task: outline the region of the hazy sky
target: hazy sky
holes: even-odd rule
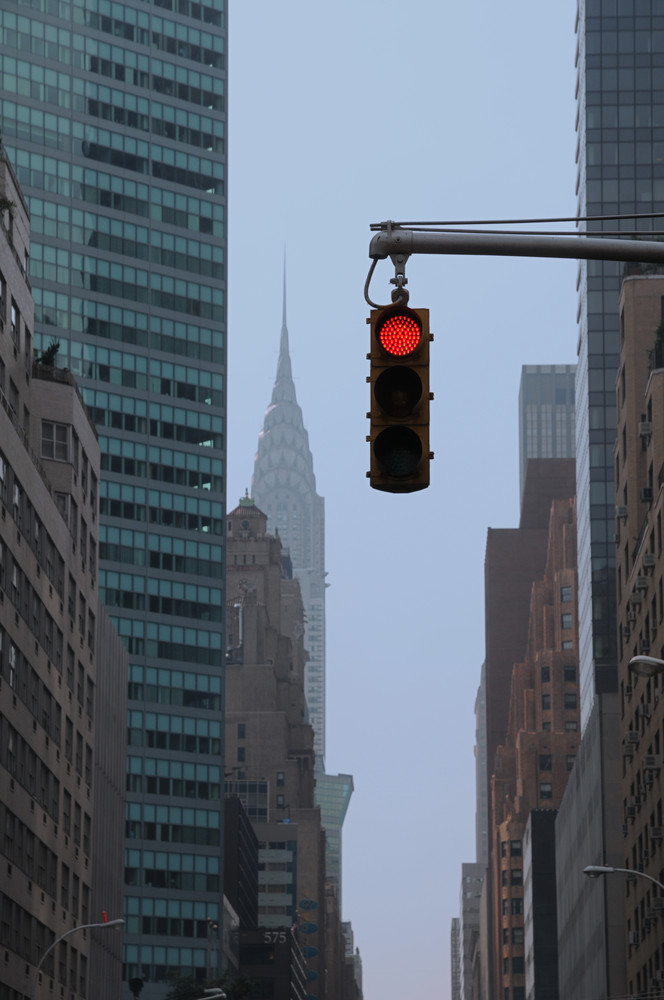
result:
[[[518,388],[522,364],[576,363],[576,262],[486,258],[411,258],[407,268],[412,305],[431,308],[432,480],[429,490],[401,497],[372,491],[367,484],[368,334],[363,288],[368,268],[369,223],[385,220],[453,220],[569,216],[575,214],[574,0],[537,4],[529,0],[468,0],[464,2],[344,0],[329,5],[303,0],[235,0],[230,11],[229,155],[229,510],[250,485],[254,453],[276,372],[282,307],[282,261],[287,252],[288,318],[293,374],[313,453],[317,487],[326,504],[327,632],[327,771],[353,773],[356,787],[344,829],[343,917],[352,921],[364,968],[366,1000],[450,997],[449,936],[451,918],[459,913],[460,863],[475,860],[474,705],[484,649],[483,564],[487,528],[518,525]],[[392,265],[380,263],[372,287],[374,301],[388,302]]]

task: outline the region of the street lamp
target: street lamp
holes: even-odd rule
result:
[[[645,655],[639,655],[632,658],[629,662],[629,669],[638,675],[644,677],[649,678],[664,671],[664,660]]]
[[[123,918],[118,918],[113,920],[79,925],[70,929],[56,939],[42,955],[40,958],[35,971],[30,994],[30,1000],[34,1000],[35,992],[37,981],[41,967],[44,961],[57,945],[63,940],[72,934],[79,931],[96,928],[109,928],[122,926],[125,922]]]
[[[598,878],[606,874],[619,873],[631,876],[644,878],[656,884],[664,894],[664,884],[652,876],[644,872],[632,869],[607,866],[590,865],[584,868],[584,873],[590,878]]]

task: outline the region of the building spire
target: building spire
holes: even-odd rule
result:
[[[271,401],[273,405],[282,402],[296,402],[295,387],[293,382],[289,346],[286,304],[286,256],[284,251],[283,290],[282,323],[280,343],[280,351],[276,378]]]

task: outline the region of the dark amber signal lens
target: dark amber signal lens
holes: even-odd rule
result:
[[[387,317],[378,331],[378,335],[381,346],[390,354],[396,356],[405,356],[413,352],[419,343],[421,335],[421,329],[416,319],[408,314],[396,313]]]

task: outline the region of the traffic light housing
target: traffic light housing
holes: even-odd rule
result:
[[[429,449],[429,402],[433,397],[429,389],[429,347],[432,336],[429,332],[429,311],[401,305],[372,310],[368,321],[371,329],[370,374],[371,409],[367,415],[370,420],[370,470],[368,474],[371,488],[394,493],[409,493],[429,487],[429,463],[433,456]]]

